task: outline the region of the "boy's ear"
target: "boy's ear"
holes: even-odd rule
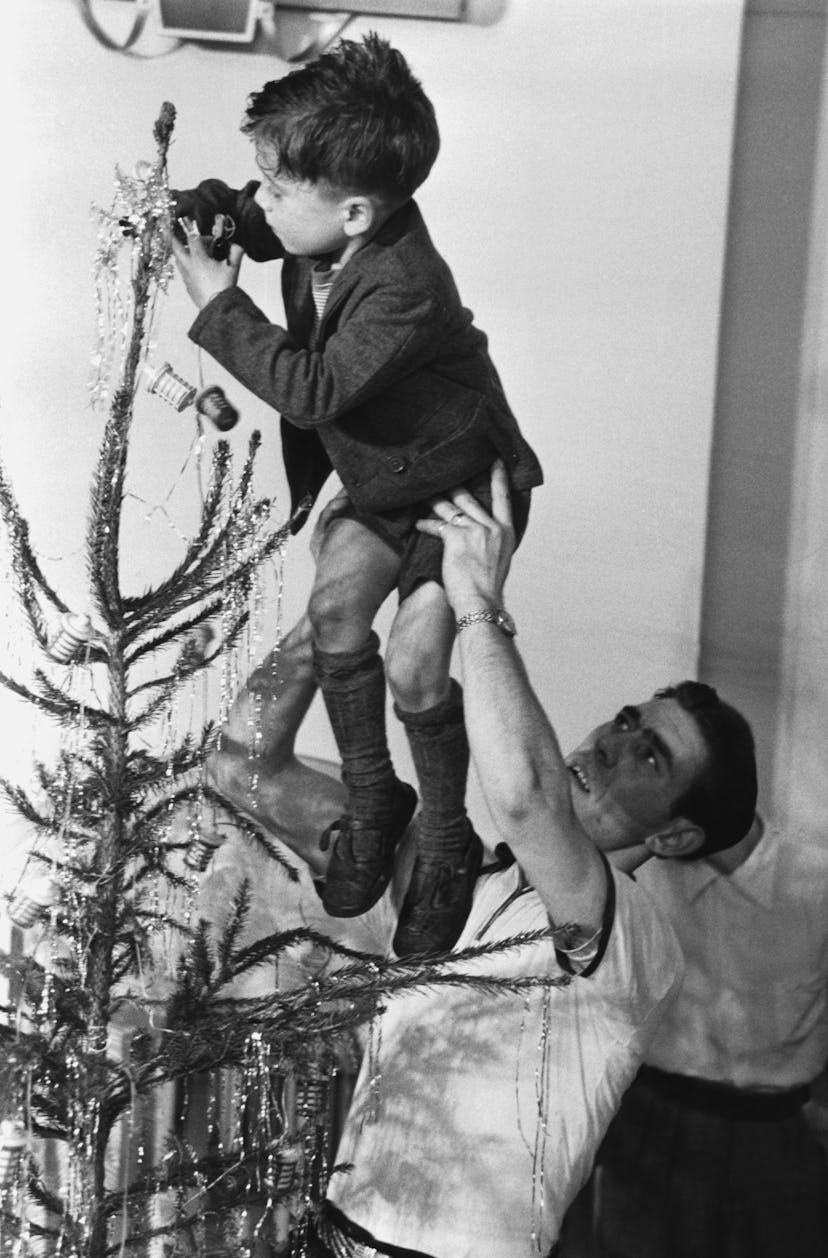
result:
[[[377,215],[377,208],[373,200],[369,197],[355,195],[347,198],[343,203],[344,219],[343,227],[346,235],[351,236],[363,235],[371,231],[375,224]]]
[[[689,856],[700,848],[706,839],[703,829],[693,822],[683,817],[676,817],[668,825],[645,839],[645,846],[652,855],[664,859]]]

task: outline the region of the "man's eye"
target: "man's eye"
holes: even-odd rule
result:
[[[624,731],[628,730],[630,726],[628,718],[622,713],[619,713],[615,719],[615,725],[617,729]]]

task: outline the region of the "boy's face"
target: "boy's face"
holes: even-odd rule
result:
[[[332,191],[324,185],[296,181],[278,173],[267,159],[273,160],[272,150],[257,146],[256,161],[263,179],[254,198],[263,211],[268,225],[281,242],[286,252],[297,256],[318,257],[331,255],[332,261],[339,261],[350,241],[344,227],[348,214],[347,197]]]

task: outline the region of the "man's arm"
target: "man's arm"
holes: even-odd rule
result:
[[[320,837],[329,824],[343,814],[346,796],[335,765],[322,761],[301,761],[295,751],[295,739],[317,688],[313,673],[310,625],[304,616],[253,673],[233,706],[219,746],[207,762],[208,773],[217,790],[271,834],[286,843],[317,875],[323,874],[328,858],[319,849]]]
[[[459,631],[458,645],[463,677],[466,723],[473,760],[488,807],[501,838],[508,844],[556,923],[575,922],[586,928],[599,927],[607,891],[605,864],[573,812],[570,773],[564,762],[555,732],[534,693],[513,640],[491,622],[477,620]],[[503,464],[497,463],[492,474],[492,515],[488,514],[465,489],[434,503],[435,518],[419,522],[420,530],[442,538],[444,545],[443,577],[447,596],[458,619],[475,611],[503,607],[503,589],[514,547],[508,486]],[[459,510],[464,518],[450,523]]]

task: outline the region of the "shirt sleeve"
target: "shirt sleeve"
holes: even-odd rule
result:
[[[630,1012],[644,1042],[648,1040],[656,1023],[679,990],[684,969],[684,962],[677,936],[667,918],[646,892],[628,875],[611,870],[616,892],[615,913],[612,933],[594,980],[601,984],[602,1001],[607,1018],[623,1026],[629,1022]]]
[[[607,892],[601,925],[585,939],[581,930],[576,931],[572,940],[556,946],[556,954],[562,969],[568,974],[588,977],[595,972],[605,953],[609,942],[615,916],[616,894],[615,883],[609,863],[604,853],[599,851],[603,864],[607,886]]]
[[[315,429],[336,419],[434,357],[442,338],[445,318],[439,302],[429,291],[411,292],[402,287],[378,287],[365,295],[352,313],[318,351],[297,346],[287,331],[271,322],[242,289],[232,288],[215,295],[197,316],[189,336],[246,387],[298,428]]]

